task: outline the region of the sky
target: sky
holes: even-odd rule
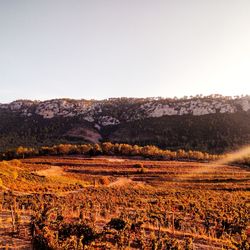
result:
[[[39,0],[0,0],[0,104],[19,99],[41,100],[65,97],[79,99],[105,99],[111,97],[179,97],[200,94],[207,95],[216,93],[233,96],[243,94],[250,94],[250,0]]]

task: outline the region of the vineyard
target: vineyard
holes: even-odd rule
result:
[[[1,193],[0,198],[1,209],[0,214],[0,247],[4,249],[31,249],[31,245],[36,249],[207,249],[249,249],[250,231],[250,172],[248,167],[207,163],[172,161],[160,161],[144,160],[134,157],[129,158],[109,156],[84,157],[76,156],[47,156],[0,162]]]

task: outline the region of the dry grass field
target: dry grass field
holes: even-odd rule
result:
[[[1,179],[1,204],[0,225],[6,216],[3,212],[14,211],[15,214],[28,213],[30,217],[30,226],[26,225],[27,230],[31,230],[34,246],[39,249],[249,249],[250,173],[249,168],[245,167],[193,162],[169,161],[155,161],[130,158],[104,157],[86,158],[78,156],[57,157],[49,156],[24,159],[20,162],[14,161],[4,163],[13,167],[12,172],[16,171],[15,175],[6,172],[3,163],[0,167]],[[12,234],[1,226],[0,235],[11,246],[10,239],[23,239],[18,233]],[[17,248],[13,242],[12,247]],[[15,224],[20,223],[15,220]]]

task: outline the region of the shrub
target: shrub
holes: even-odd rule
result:
[[[112,218],[110,222],[107,225],[108,228],[117,230],[119,231],[124,229],[126,225],[126,222],[123,220],[119,218]]]
[[[143,163],[138,163],[136,164],[132,165],[136,168],[143,168]]]
[[[102,176],[101,178],[100,176],[99,183],[102,185],[109,185],[110,183],[110,181],[108,177],[106,176]]]

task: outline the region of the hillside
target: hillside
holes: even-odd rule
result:
[[[102,141],[123,142],[142,145],[153,144],[163,148],[174,149],[182,148],[187,149],[202,150],[212,152],[223,152],[250,143],[250,96],[233,98],[214,95],[213,96],[176,99],[148,98],[114,98],[100,101],[94,100],[55,99],[41,102],[41,101],[18,100],[9,104],[0,104],[0,151],[19,146],[33,146],[50,145],[56,143],[80,143],[89,142],[94,143]]]

